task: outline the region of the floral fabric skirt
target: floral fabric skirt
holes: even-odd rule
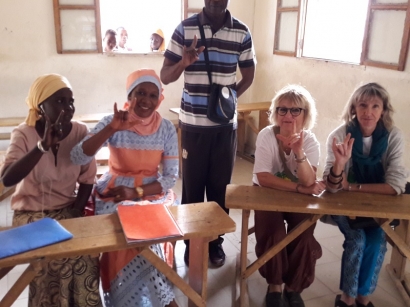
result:
[[[101,297],[99,291],[99,282],[100,274],[98,257],[82,256],[72,258],[66,258],[50,261],[46,270],[41,271],[33,280],[29,286],[29,294],[28,307],[48,306],[69,307],[75,306],[82,307],[94,306],[102,307]],[[41,219],[46,216],[57,220],[61,220],[75,217],[75,214],[68,208],[57,210],[51,210],[42,212],[24,211],[15,211],[13,218],[13,226],[21,226]]]

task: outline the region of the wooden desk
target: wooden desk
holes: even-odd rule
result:
[[[247,124],[254,133],[258,134],[260,130],[269,125],[268,115],[267,112],[272,102],[268,101],[266,102],[238,103],[237,106],[238,117],[238,121],[237,140],[238,138],[237,147],[237,151],[240,156],[247,158],[244,154],[245,148],[246,126]],[[251,120],[250,113],[254,111],[259,111],[259,127],[256,127]],[[170,108],[169,111],[175,114],[179,115],[180,108]],[[240,121],[242,118],[246,124],[242,125]]]
[[[266,102],[246,103],[238,103],[237,106],[238,117],[237,146],[237,152],[241,157],[254,162],[252,157],[250,160],[249,156],[245,155],[245,149],[246,125],[250,127],[252,131],[256,134],[265,127],[270,124],[269,123],[267,111],[271,105],[270,101]],[[249,114],[254,111],[259,111],[259,124],[257,128],[253,123],[252,119]],[[240,119],[244,119],[245,125],[241,124]]]
[[[395,244],[406,257],[410,258],[410,249],[408,244],[390,227],[389,222],[394,219],[410,220],[410,195],[393,196],[381,195],[372,195],[367,193],[341,192],[333,194],[325,192],[319,197],[254,186],[243,186],[231,184],[227,186],[226,197],[226,208],[242,209],[241,249],[239,262],[240,266],[238,280],[240,287],[240,306],[248,306],[246,279],[299,235],[317,221],[323,214],[372,217],[377,220],[389,239]],[[247,267],[247,257],[248,223],[250,210],[255,210],[289,212],[305,213],[310,215],[294,229],[280,242],[269,250],[252,264]],[[403,297],[409,307],[410,305],[409,296]]]
[[[74,114],[74,120],[81,121],[85,123],[97,123],[105,116],[112,114],[113,113],[95,113],[91,114],[82,114],[84,115],[78,114]],[[9,117],[5,118],[0,118],[0,127],[12,127],[17,126],[21,123],[25,121],[26,117]]]
[[[235,231],[235,222],[214,202],[210,202],[169,207],[184,235],[180,240],[191,240],[189,275],[189,285],[171,268],[149,249],[149,244],[170,241],[172,240],[162,239],[141,243],[127,244],[117,214],[101,215],[60,221],[62,225],[73,234],[74,238],[70,240],[6,258],[0,260],[0,278],[4,277],[17,264],[31,263],[27,269],[0,302],[0,307],[11,306],[20,294],[42,267],[46,266],[49,260],[54,259],[106,252],[131,248],[140,248],[141,254],[145,257],[190,299],[189,306],[206,306],[208,255],[208,242],[216,238],[220,233],[227,233]]]
[[[92,114],[88,114],[78,115],[75,114],[73,119],[79,121],[86,123],[95,124],[97,123],[105,116],[112,114],[113,113],[96,113]],[[9,117],[5,118],[0,118],[0,127],[15,127],[25,121],[26,117]],[[5,133],[0,133],[0,140],[9,140],[12,133],[8,132],[3,132]]]
[[[237,111],[239,115],[243,117],[245,121],[252,130],[257,134],[258,134],[260,130],[267,126],[269,124],[268,120],[268,116],[267,112],[271,104],[271,100],[266,102],[246,103],[238,103],[237,106]],[[259,111],[259,127],[257,128],[250,120],[249,115],[252,111]]]
[[[179,106],[178,108],[170,108],[169,111],[175,114],[179,115],[180,111],[180,110]]]
[[[267,112],[271,104],[271,101],[266,102],[244,103],[237,103],[237,111],[240,117],[242,117],[252,130],[257,134],[261,129],[265,127],[269,124],[268,120],[268,116]],[[253,111],[259,111],[259,128],[256,127],[250,120],[249,114]],[[180,111],[180,108],[170,108],[169,111],[175,114],[179,115]],[[260,112],[265,110],[266,112]]]

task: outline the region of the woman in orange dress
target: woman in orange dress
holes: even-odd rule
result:
[[[101,146],[108,146],[110,151],[109,170],[98,181],[96,185],[96,214],[114,213],[119,203],[140,204],[152,203],[171,204],[175,203],[175,195],[171,189],[175,184],[178,174],[178,143],[175,127],[170,121],[163,119],[156,110],[163,99],[161,82],[155,72],[149,69],[141,69],[128,75],[126,88],[128,100],[125,105],[125,110],[118,110],[115,103],[114,114],[104,117],[89,134],[86,138],[75,147],[72,152],[72,160],[78,164],[87,163],[94,156]],[[154,307],[175,306],[173,289],[166,277],[134,249],[122,251],[105,253],[101,261],[101,271],[105,302],[106,306],[135,306]],[[160,245],[156,244],[150,247],[160,258],[165,259],[164,250]],[[160,174],[158,166],[162,166]]]

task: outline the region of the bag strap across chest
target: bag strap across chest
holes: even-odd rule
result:
[[[278,126],[273,126],[273,128],[272,130],[276,139],[279,147],[279,152],[280,158],[282,162],[284,169],[284,173],[288,179],[289,178],[292,182],[298,182],[298,178],[292,174],[292,173],[287,166],[286,161],[284,154],[284,151],[282,142],[276,138],[277,135],[280,134],[280,127]]]
[[[209,82],[210,85],[212,85],[212,80],[211,69],[209,61],[208,47],[206,42],[206,38],[204,33],[204,29],[199,20],[199,19],[198,15],[197,18],[198,26],[200,31],[201,39],[203,46],[205,46],[204,53],[205,60],[207,71]]]

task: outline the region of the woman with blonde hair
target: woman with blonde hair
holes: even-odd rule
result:
[[[256,143],[255,162],[253,173],[253,183],[263,187],[304,194],[320,194],[325,188],[324,183],[316,180],[316,174],[320,152],[320,145],[315,136],[310,130],[315,123],[316,113],[315,103],[309,92],[300,85],[289,85],[280,90],[273,99],[270,109],[270,119],[271,125],[263,129],[258,135]],[[260,274],[264,277],[269,285],[266,297],[266,307],[304,307],[304,302],[299,294],[314,281],[316,259],[320,258],[322,254],[321,248],[313,235],[315,223],[259,269]],[[279,242],[295,227],[306,218],[306,214],[265,211],[255,211],[256,256],[260,257],[268,250]],[[282,293],[282,287],[283,283],[285,286]]]
[[[343,115],[344,124],[335,129],[329,136],[327,142],[327,156],[324,174],[328,191],[335,192],[342,190],[354,192],[395,195],[399,195],[405,191],[407,171],[403,163],[404,144],[402,132],[394,126],[392,118],[393,109],[387,91],[377,83],[368,83],[358,88],[354,91],[345,107]],[[340,289],[344,292],[336,297],[335,307],[374,307],[368,296],[374,292],[386,250],[386,240],[384,231],[377,225],[372,224],[373,219],[368,220],[361,218],[351,220],[345,216],[332,216],[345,238],[341,272]]]

